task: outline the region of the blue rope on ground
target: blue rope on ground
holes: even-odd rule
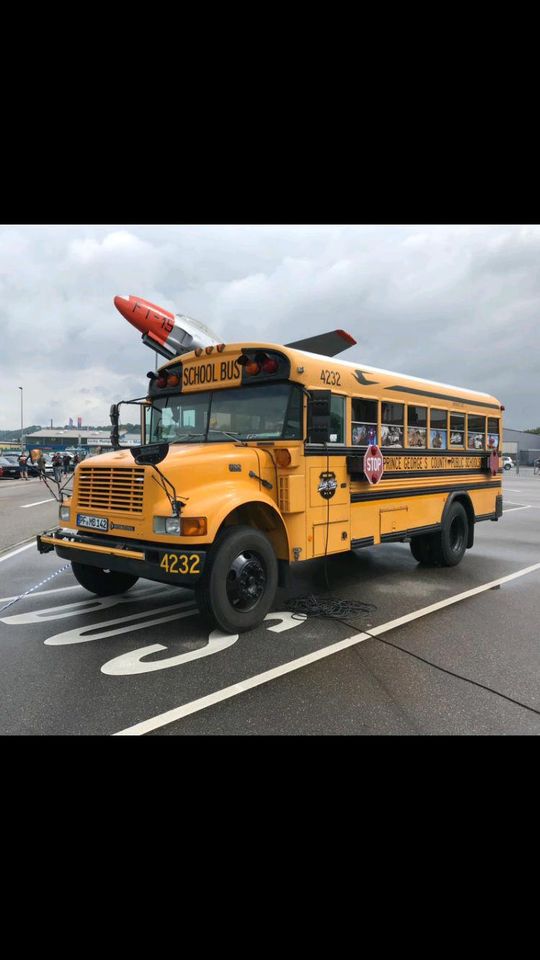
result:
[[[0,608],[0,613],[21,599],[27,596],[63,572],[71,567],[71,563],[68,563],[49,576],[20,595],[14,598]]]

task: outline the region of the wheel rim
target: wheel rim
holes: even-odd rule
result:
[[[226,578],[226,587],[228,600],[236,610],[250,611],[257,605],[264,593],[267,580],[265,563],[257,552],[245,550],[235,558],[231,565]]]
[[[463,548],[465,530],[462,518],[458,517],[455,517],[451,525],[449,538],[451,551],[458,554]]]

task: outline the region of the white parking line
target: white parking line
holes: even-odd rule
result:
[[[32,539],[32,541],[24,546],[23,546],[12,552],[0,557],[0,563],[32,547],[35,547],[36,545],[35,539]]]
[[[48,499],[20,506],[21,509],[24,509],[38,505],[48,502],[52,502],[55,498],[48,498]]]
[[[503,517],[505,513],[513,512],[519,510],[526,509],[530,509],[532,505],[522,505],[520,506],[512,507],[504,509],[503,512]]]
[[[142,735],[238,695],[293,671],[300,669],[312,663],[330,656],[370,638],[397,628],[409,622],[518,578],[540,570],[540,562],[514,573],[453,596],[371,629],[369,633],[359,633],[307,655],[217,691],[202,698],[183,705],[119,731],[114,735]]]

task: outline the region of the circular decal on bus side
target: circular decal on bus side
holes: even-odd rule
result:
[[[337,488],[337,482],[335,472],[324,472],[320,474],[320,482],[317,490],[324,499],[331,499],[334,495]]]

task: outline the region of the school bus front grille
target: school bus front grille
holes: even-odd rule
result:
[[[80,467],[78,472],[77,499],[77,507],[83,509],[139,514],[143,511],[144,480],[145,470],[140,468]]]

